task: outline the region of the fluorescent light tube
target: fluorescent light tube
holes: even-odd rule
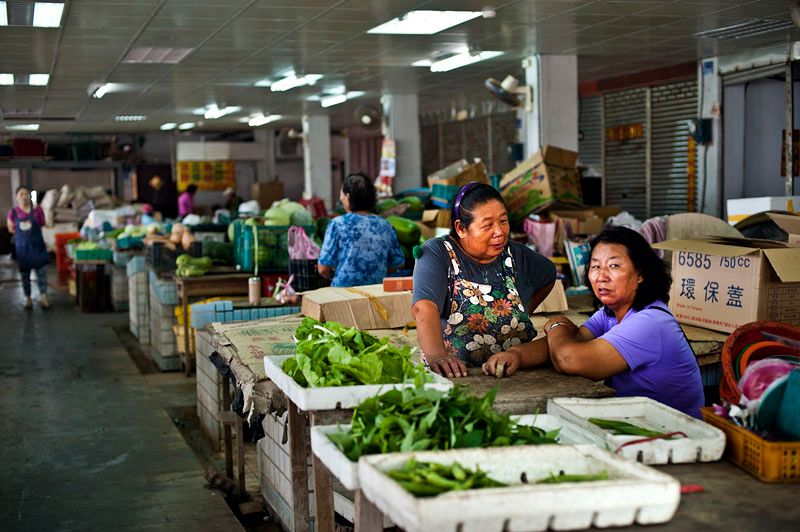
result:
[[[14,75],[12,74],[4,73],[0,73],[0,85],[14,85]]]
[[[194,128],[196,124],[193,122],[187,122],[179,124],[178,127],[179,130],[188,130]]]
[[[111,87],[110,83],[105,83],[97,88],[94,93],[92,97],[99,99],[103,97],[109,90]]]
[[[10,130],[27,131],[35,131],[39,129],[39,124],[16,124],[12,125],[6,125],[6,129]]]
[[[471,54],[468,52],[461,53],[436,62],[432,63],[430,68],[431,72],[445,72],[475,63],[493,58],[504,54],[500,51],[484,51],[476,54]]]
[[[427,59],[421,59],[423,60],[419,60],[412,63],[412,66],[419,67],[429,67],[432,65],[432,61]]]
[[[259,116],[253,116],[248,122],[249,127],[256,127],[264,125],[268,123],[276,121],[281,119],[283,115],[268,115],[266,116],[263,115]]]
[[[59,27],[61,24],[61,20],[64,7],[64,3],[34,2],[33,26],[38,27]]]
[[[321,107],[328,107],[336,105],[343,103],[347,101],[347,96],[343,94],[337,95],[321,98],[320,103]]]
[[[0,1],[0,26],[7,26],[8,24],[8,18],[7,13],[6,2],[4,1]]]
[[[257,87],[270,87],[273,83],[267,78],[255,82],[257,83],[253,84]]]
[[[29,85],[36,86],[46,86],[49,81],[49,74],[29,74]]]
[[[324,76],[315,74],[309,74],[299,77],[293,74],[271,84],[271,91],[280,92],[307,85],[313,85]]]
[[[413,34],[417,35],[434,34],[476,18],[480,17],[483,13],[479,11],[444,11],[420,10],[410,12],[403,16],[391,20],[367,31],[372,34]]]
[[[177,127],[177,123],[169,122],[170,123],[165,123],[160,126],[160,130],[164,131],[168,131],[176,128]]]
[[[241,106],[227,106],[223,108],[219,108],[217,105],[213,104],[205,111],[204,116],[207,119],[211,120],[220,118],[233,113],[237,112],[241,110]]]
[[[133,122],[144,121],[147,117],[143,115],[121,115],[115,117],[115,121],[124,122]]]

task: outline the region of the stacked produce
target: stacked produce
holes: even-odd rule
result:
[[[390,391],[382,395],[368,399],[355,409],[349,430],[331,433],[328,438],[351,460],[355,461],[363,455],[426,450],[443,450],[447,449],[557,443],[558,430],[547,432],[537,427],[519,424],[511,419],[509,414],[499,414],[491,408],[497,391],[493,390],[482,397],[469,396],[463,387],[457,387],[446,393],[417,387]]]
[[[336,322],[321,323],[306,316],[294,334],[297,342],[295,355],[284,362],[281,368],[302,387],[319,387],[412,382],[422,382],[428,378],[426,368],[411,361],[411,348],[391,345],[388,338],[380,339],[354,328],[347,328]]]
[[[208,257],[194,258],[187,254],[181,254],[176,260],[176,265],[177,267],[175,275],[179,277],[188,277],[201,276],[208,272],[212,268],[213,264],[212,259]]]

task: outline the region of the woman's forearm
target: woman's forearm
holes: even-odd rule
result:
[[[437,305],[431,301],[426,300],[416,301],[412,308],[412,313],[416,322],[418,339],[421,348],[429,361],[447,353],[442,336],[442,328]]]
[[[529,368],[539,366],[548,363],[550,359],[548,344],[546,338],[542,338],[529,342],[512,346],[506,351],[518,355],[520,362],[520,368]]]

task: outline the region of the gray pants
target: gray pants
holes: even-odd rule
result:
[[[36,274],[38,289],[41,296],[46,295],[47,291],[47,287],[46,266],[44,266],[35,270]],[[31,297],[31,270],[20,270],[23,290],[26,297]]]

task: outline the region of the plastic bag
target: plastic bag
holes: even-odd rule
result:
[[[314,260],[319,258],[320,252],[320,247],[310,239],[302,228],[298,226],[293,226],[289,228],[287,240],[289,256],[290,260]]]
[[[291,284],[294,280],[294,275],[292,274],[286,282],[279,281],[276,286],[276,291],[274,297],[280,304],[297,304],[299,300],[299,296]]]

